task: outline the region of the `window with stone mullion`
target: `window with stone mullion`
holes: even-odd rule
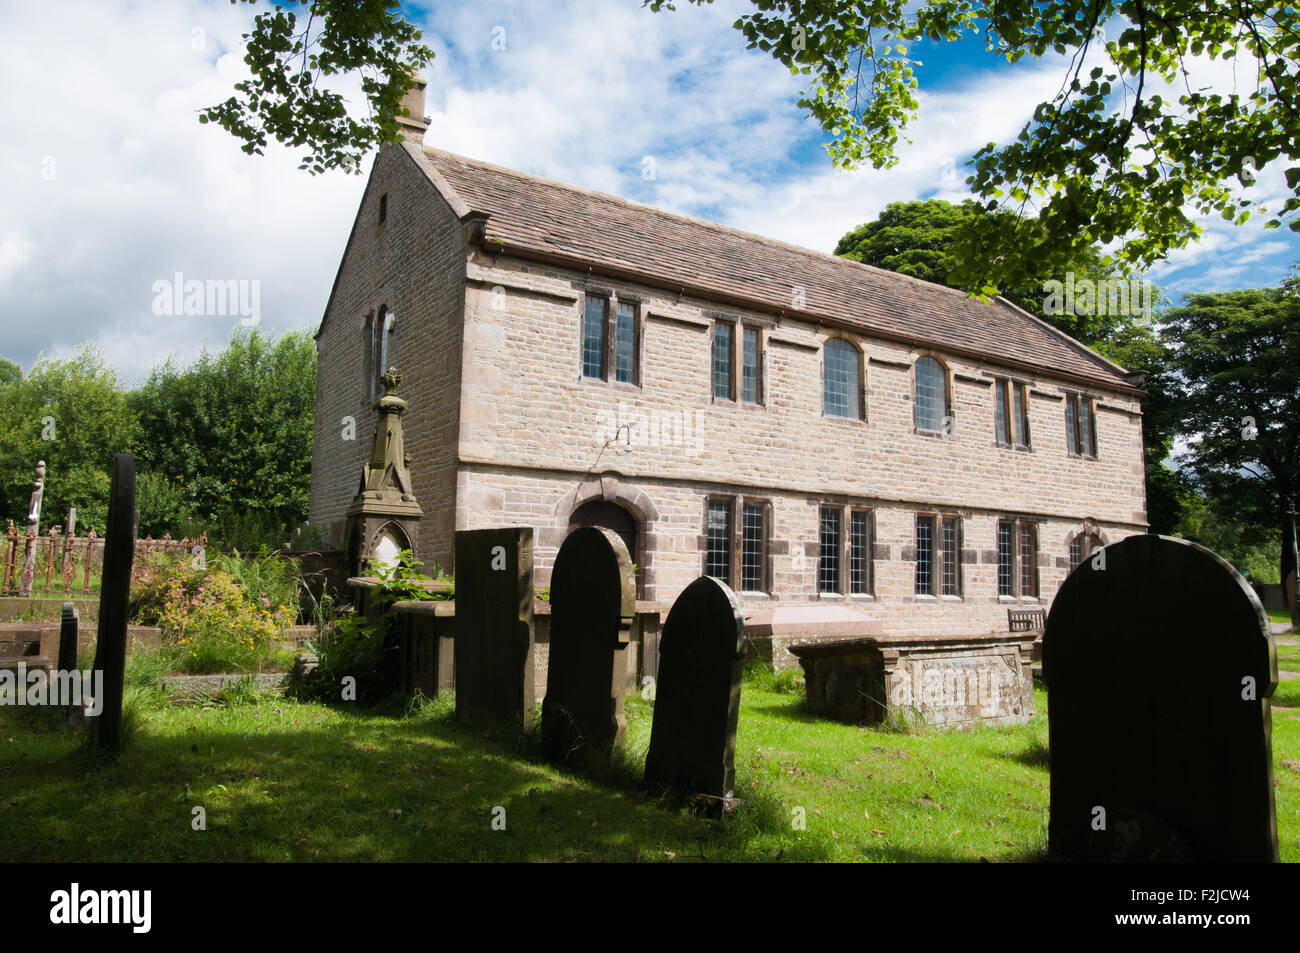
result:
[[[712,392],[715,399],[730,400],[734,399],[734,354],[735,350],[734,333],[734,325],[721,321],[714,324],[714,333],[711,352]]]
[[[587,295],[584,308],[582,344],[582,373],[585,378],[604,380],[607,363],[607,322],[608,298],[596,295]]]
[[[843,524],[843,508],[835,506],[821,506],[820,511],[820,525],[819,529],[820,553],[818,568],[818,592],[823,593],[837,593],[841,591],[842,568]]]
[[[851,508],[849,516],[849,536],[848,555],[849,577],[849,592],[853,594],[870,594],[872,590],[872,526],[871,511]]]
[[[741,591],[762,592],[767,591],[766,581],[767,547],[767,509],[764,503],[746,502],[742,504],[741,519]]]
[[[961,580],[960,557],[961,553],[960,522],[957,518],[947,517],[940,520],[941,542],[939,555],[940,563],[941,593],[946,596],[961,596]]]
[[[997,579],[999,596],[1014,596],[1016,575],[1015,566],[1016,555],[1015,534],[1015,523],[1011,520],[999,520],[998,525],[998,562]]]
[[[624,383],[636,383],[636,303],[620,301],[617,306],[617,314],[614,337],[614,358],[615,380]]]
[[[935,517],[930,516],[918,516],[916,523],[916,547],[915,590],[916,594],[931,595],[935,594],[934,568],[935,559],[934,544]]]
[[[732,504],[730,500],[720,499],[709,499],[706,504],[706,520],[705,533],[706,541],[705,564],[705,574],[719,579],[730,586],[732,582],[731,564],[732,560]]]

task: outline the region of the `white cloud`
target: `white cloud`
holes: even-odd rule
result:
[[[0,287],[29,262],[33,246],[30,241],[18,233],[11,232],[0,235]]]
[[[25,237],[20,267],[7,272],[0,353],[29,367],[36,355],[63,356],[88,339],[95,341],[128,381],[136,380],[171,350],[187,361],[204,342],[219,349],[230,336],[231,321],[221,317],[159,317],[151,314],[152,282],[178,271],[199,279],[260,279],[265,327],[274,330],[316,326],[365,180],[341,175],[311,177],[297,170],[297,155],[276,146],[263,158],[246,157],[229,134],[197,122],[197,110],[228,97],[235,78],[244,72],[240,32],[247,29],[247,7],[194,1],[148,6],[83,2],[61,4],[58,17],[35,5],[6,5],[0,15],[0,33],[25,40],[10,46],[0,67],[0,86],[21,91],[0,101],[0,167],[6,223]],[[195,29],[203,29],[203,49],[194,49]]]
[[[316,328],[364,186],[364,177],[301,173],[296,152],[273,145],[265,157],[247,157],[225,131],[197,123],[197,110],[225,99],[244,72],[242,39],[252,8],[219,0],[179,0],[166,4],[69,0],[54,14],[33,3],[0,6],[0,35],[12,38],[0,69],[0,202],[0,353],[28,365],[40,353],[59,356],[92,339],[131,381],[169,353],[186,362],[202,344],[222,347],[234,323],[228,318],[158,317],[150,309],[153,281],[181,272],[188,278],[260,280],[264,328]],[[967,72],[921,97],[921,111],[895,169],[844,173],[831,169],[815,125],[795,104],[802,81],[745,42],[731,24],[750,4],[736,0],[654,14],[633,3],[515,2],[446,5],[422,27],[439,55],[429,71],[430,145],[828,251],[847,230],[873,217],[891,200],[965,197],[963,158],[990,140],[1007,140],[1060,84],[1062,64],[1056,61],[993,73]],[[1211,222],[1201,244],[1175,256],[1162,273],[1172,286],[1207,287],[1208,263],[1250,281],[1300,247],[1294,235]],[[1281,171],[1270,167],[1253,188],[1276,196]],[[505,50],[492,50],[493,26],[504,27]],[[655,176],[641,177],[645,156],[654,158]]]

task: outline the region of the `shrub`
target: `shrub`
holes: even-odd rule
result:
[[[164,630],[164,651],[182,671],[196,673],[228,671],[258,671],[269,664],[285,661],[277,642],[279,631],[295,622],[298,611],[292,588],[271,585],[278,601],[273,601],[269,592],[254,587],[266,581],[277,582],[275,572],[253,561],[242,565],[225,560],[222,565],[243,573],[247,582],[242,587],[232,573],[214,563],[202,568],[194,567],[187,557],[156,554],[141,559],[133,573],[133,615],[145,624],[156,624]]]
[[[356,701],[365,704],[377,702],[390,694],[396,683],[396,615],[391,608],[395,602],[410,600],[430,600],[447,596],[430,592],[421,584],[435,579],[418,571],[424,565],[408,550],[403,550],[390,576],[369,592],[369,615],[353,613],[340,616],[334,625],[323,630],[319,643],[310,647],[318,659],[317,667],[299,688],[300,694],[328,701],[339,699],[343,678],[355,678]]]

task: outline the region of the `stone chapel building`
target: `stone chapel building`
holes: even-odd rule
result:
[[[375,161],[316,339],[320,361],[309,518],[344,546],[347,512],[369,455],[385,369],[400,370],[408,470],[420,508],[416,556],[452,570],[453,530],[515,525],[534,527],[537,586],[545,586],[561,540],[577,525],[606,525],[624,537],[637,567],[639,598],[668,602],[701,573],[718,576],[736,591],[747,614],[796,606],[837,607],[826,618],[873,619],[886,634],[960,634],[1007,629],[1007,607],[1047,606],[1066,575],[1094,546],[1146,531],[1140,379],[1002,299],[986,306],[946,287],[422,146],[425,123],[406,118],[404,143],[383,148]],[[423,116],[423,87],[407,107]]]

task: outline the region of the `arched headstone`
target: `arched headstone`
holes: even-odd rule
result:
[[[1051,760],[1049,846],[1056,854],[1100,860],[1278,861],[1278,849],[1272,777],[1270,697],[1277,683],[1276,654],[1262,606],[1242,575],[1212,552],[1185,540],[1141,534],[1093,552],[1069,576],[1054,599],[1044,635],[1043,668],[1047,685]]]
[[[542,743],[545,756],[555,763],[580,763],[592,757],[608,753],[622,742],[625,728],[624,699],[628,677],[627,649],[635,610],[635,584],[632,563],[625,544],[615,532],[604,528],[585,527],[568,534],[557,555],[551,579],[551,620],[547,686],[542,715]]]
[[[659,648],[659,667],[652,731],[644,778],[650,785],[669,785],[717,798],[719,808],[722,798],[730,796],[734,786],[734,750],[739,708],[745,628],[743,617],[733,590],[717,579],[706,576],[696,579],[676,600],[666,620]]]

